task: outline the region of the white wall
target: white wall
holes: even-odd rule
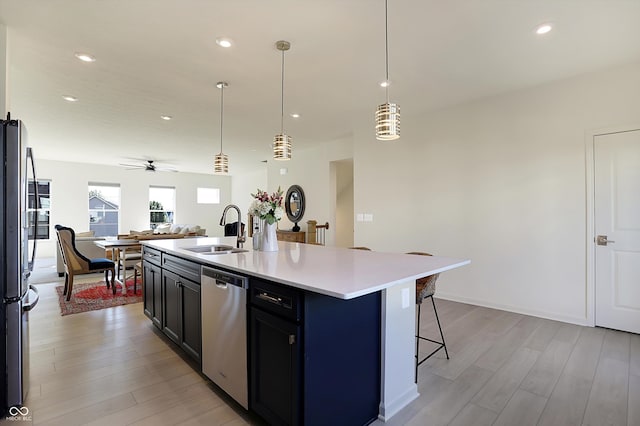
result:
[[[338,247],[350,247],[354,245],[354,197],[353,174],[353,159],[345,160],[332,162],[335,174],[336,192],[335,225],[332,233],[335,233],[335,245]]]
[[[382,143],[374,139],[372,121],[360,119],[354,142],[355,212],[373,212],[374,221],[355,223],[356,243],[381,251],[404,252],[412,250],[428,251],[438,255],[471,258],[472,265],[441,275],[437,294],[442,297],[578,323],[586,323],[586,254],[585,135],[588,130],[640,122],[640,63],[595,74],[585,75],[444,110],[420,115],[403,110],[402,137],[399,141]]]
[[[224,206],[231,201],[231,177],[202,174],[161,172],[151,173],[142,170],[125,170],[119,167],[64,162],[39,159],[35,151],[38,179],[51,180],[51,240],[38,243],[38,257],[53,256],[55,247],[55,224],[63,224],[81,232],[89,229],[88,208],[88,182],[119,184],[121,189],[120,232],[126,233],[132,230],[149,229],[149,185],[176,187],[176,204],[175,223],[199,225],[207,230],[208,236],[223,236],[223,228],[218,225]],[[219,188],[221,193],[221,204],[213,205],[196,204],[196,191],[197,187],[206,187]]]
[[[242,222],[248,225],[247,219],[249,207],[253,200],[250,194],[255,193],[258,188],[263,189],[267,187],[267,164],[252,172],[243,172],[233,176],[231,185],[232,197],[231,196],[232,203],[237,205],[240,209],[242,213]],[[229,212],[229,222],[234,222],[235,218],[234,213]],[[246,235],[249,235],[249,230],[245,229]]]
[[[332,180],[330,162],[352,158],[353,143],[351,138],[345,138],[307,149],[295,149],[295,144],[291,161],[269,161],[267,168],[267,187],[260,188],[270,193],[274,192],[280,186],[285,193],[290,186],[296,184],[301,186],[305,194],[305,213],[299,225],[302,231],[307,231],[307,220],[316,220],[320,223],[330,222],[330,227],[335,224],[335,179]],[[285,216],[279,223],[279,229],[289,230],[294,226]],[[335,245],[335,233],[330,229],[326,234],[326,245]],[[287,168],[287,174],[281,176],[280,169]]]
[[[0,23],[0,119],[5,119],[7,112],[9,109],[8,82],[8,30],[6,26]]]

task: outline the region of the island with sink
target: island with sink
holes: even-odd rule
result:
[[[419,395],[414,377],[415,311],[415,279],[469,264],[469,260],[434,256],[427,257],[390,253],[372,252],[281,241],[277,252],[254,251],[249,242],[238,248],[236,238],[226,237],[143,241],[144,312],[158,328],[196,362],[202,372],[243,407],[262,417],[270,424],[349,425],[367,424],[377,419],[387,420]]]

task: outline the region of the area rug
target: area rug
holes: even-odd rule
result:
[[[62,316],[89,311],[142,302],[142,286],[139,279],[136,288],[136,293],[133,292],[133,279],[126,280],[126,291],[123,296],[121,284],[116,283],[116,294],[114,295],[111,289],[107,289],[106,285],[104,281],[89,283],[74,283],[73,293],[71,298],[68,302],[63,295],[64,286],[56,286]]]

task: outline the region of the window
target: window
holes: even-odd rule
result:
[[[175,188],[171,187],[163,187],[149,186],[149,201],[150,223],[150,228],[155,229],[159,224],[166,223],[173,223],[175,211]]]
[[[220,204],[220,190],[217,188],[197,188],[197,204]]]
[[[37,180],[37,186],[39,199],[36,206],[34,180],[28,181],[28,204],[27,211],[29,227],[28,232],[28,238],[32,240],[34,239],[35,226],[37,226],[37,239],[50,239],[50,181]],[[33,219],[35,215],[36,220]]]
[[[89,183],[88,188],[89,222],[89,230],[94,232],[95,236],[115,236],[118,234],[119,224],[120,186],[116,184]]]

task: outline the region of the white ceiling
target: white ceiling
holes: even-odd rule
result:
[[[384,99],[384,91],[377,84],[384,79],[384,0],[0,0],[0,21],[9,28],[9,104],[12,117],[23,119],[28,126],[30,143],[40,158],[117,165],[132,158],[153,159],[182,171],[209,173],[220,143],[220,94],[214,83],[223,80],[231,85],[225,92],[223,151],[230,156],[231,175],[259,165],[262,160],[270,159],[273,136],[280,131],[280,52],[275,49],[276,40],[290,40],[292,48],[286,54],[285,129],[293,138],[293,161],[296,150],[351,135],[354,117],[371,114]],[[640,0],[389,0],[390,99],[401,104],[404,122],[415,114],[602,69],[640,61]],[[552,21],[554,30],[542,38],[534,33],[536,25]],[[93,54],[98,61],[88,64],[76,60],[75,51]],[[235,44],[227,50],[216,45],[215,38],[221,36],[232,38]],[[76,96],[79,102],[64,102],[62,95]],[[170,122],[159,119],[162,114],[174,117]],[[287,115],[294,111],[302,115],[298,120]]]

